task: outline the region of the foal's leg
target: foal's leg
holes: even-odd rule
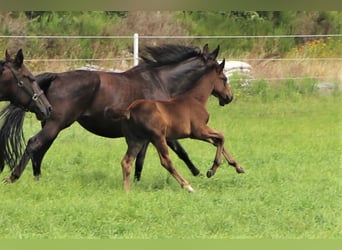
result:
[[[224,138],[223,134],[215,130],[208,127],[207,126],[208,132],[208,137],[207,141],[217,146],[216,156],[214,162],[213,166],[207,172],[207,177],[209,178],[213,176],[216,172],[217,169],[221,163],[221,155],[223,154],[229,164],[235,167],[237,173],[244,173],[244,171],[241,165],[235,161],[233,157],[228,153],[224,147]]]
[[[126,192],[130,192],[130,177],[131,169],[132,165],[138,154],[144,146],[145,142],[138,142],[132,141],[126,138],[126,140],[128,147],[125,155],[121,162],[122,170],[123,174],[124,188]]]
[[[170,148],[176,153],[178,157],[184,161],[194,176],[199,176],[200,172],[194,165],[191,161],[187,153],[177,140],[168,140],[167,143]],[[148,143],[146,143],[141,150],[137,156],[135,164],[134,180],[136,181],[140,181],[142,171],[148,145]]]
[[[153,142],[153,143],[157,150],[159,155],[162,166],[167,169],[170,174],[174,177],[181,186],[190,192],[194,192],[194,190],[191,186],[188,181],[181,176],[174,167],[168,153],[168,147],[165,139],[164,138],[160,138]]]
[[[224,156],[228,162],[231,166],[235,167],[237,173],[244,173],[244,170],[240,164],[236,162],[233,158],[224,147],[222,151],[222,152]]]
[[[217,148],[216,154],[213,165],[212,166],[207,172],[207,177],[209,178],[213,176],[221,163],[221,155],[223,154],[229,164],[235,167],[237,172],[240,173],[244,173],[243,169],[223,147],[224,143],[224,138],[223,134],[207,126],[205,126],[201,128],[197,128],[196,133],[194,133],[194,138],[206,141],[216,146]]]

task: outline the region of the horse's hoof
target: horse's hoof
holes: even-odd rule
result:
[[[193,176],[200,176],[201,172],[197,170],[198,171],[194,171],[192,172]]]
[[[2,182],[5,184],[9,184],[15,182],[10,178],[12,177],[8,177],[4,178]]]
[[[210,178],[214,175],[214,171],[212,170],[208,170],[207,173],[207,177]]]
[[[35,181],[39,181],[41,176],[39,175],[35,175],[34,178]]]

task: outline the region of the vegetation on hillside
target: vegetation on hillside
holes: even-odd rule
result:
[[[0,28],[0,34],[5,35],[75,35],[90,36],[94,35],[113,36],[130,36],[136,33],[143,35],[270,35],[284,35],[297,34],[301,35],[336,34],[342,34],[342,13],[337,11],[230,11],[226,12],[220,11],[186,11],[172,12],[168,11],[104,12],[97,11],[85,12],[26,11],[28,12],[10,12],[0,14],[0,20],[2,24]],[[83,39],[68,40],[66,46],[66,41],[61,39],[30,40],[16,39],[1,39],[0,48],[24,46],[35,56],[61,57],[76,58],[74,57],[89,58],[120,54],[131,51],[132,45],[131,39],[115,41],[109,40]],[[238,41],[234,39],[210,40],[213,45],[219,43],[233,55],[257,54],[264,56],[271,54],[284,54],[312,40],[312,38],[290,38],[286,39],[243,39]],[[202,45],[203,41],[194,39],[176,42],[197,45]],[[156,44],[166,40],[151,40],[141,42]],[[340,52],[336,48],[335,52]]]

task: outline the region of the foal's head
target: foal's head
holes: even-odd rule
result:
[[[223,59],[223,61],[215,66],[216,72],[215,77],[213,81],[214,87],[212,94],[213,95],[219,99],[219,103],[221,107],[229,103],[233,100],[233,94],[227,81],[227,78],[223,72],[223,71],[225,64],[225,59]]]

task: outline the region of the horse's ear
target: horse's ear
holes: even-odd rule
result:
[[[223,70],[225,66],[225,60],[224,58],[220,64],[219,63],[218,71],[219,73],[223,72]]]
[[[23,54],[22,49],[19,49],[16,56],[15,61],[15,62],[17,66],[21,66],[23,64],[24,58]]]
[[[220,48],[219,44],[216,49],[212,52],[210,54],[210,58],[214,60],[217,58]]]
[[[5,59],[7,62],[11,60],[11,58],[9,54],[7,49],[6,48],[5,55]]]
[[[208,57],[209,51],[208,43],[204,45],[202,54],[206,57],[207,55]]]

